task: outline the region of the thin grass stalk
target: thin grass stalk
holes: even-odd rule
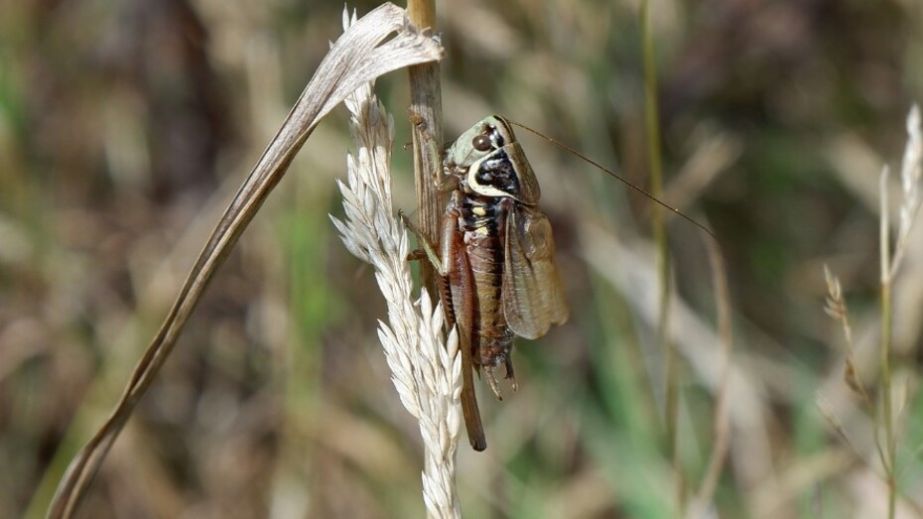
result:
[[[441,211],[445,201],[445,194],[438,191],[437,186],[438,176],[442,170],[443,154],[443,138],[440,69],[438,62],[432,62],[408,67],[411,104],[408,113],[412,128],[412,135],[414,166],[414,175],[418,212],[418,224],[424,236],[432,243],[438,243],[438,230]],[[436,15],[435,0],[408,0],[407,5],[408,17],[415,26],[431,32],[436,29]],[[420,262],[423,284],[434,294],[436,289],[432,266],[427,262]]]
[[[889,172],[887,167],[882,171],[880,188],[881,198],[881,310],[882,314],[881,347],[882,420],[885,437],[885,466],[888,489],[888,518],[893,518],[896,511],[897,479],[896,454],[897,448],[896,427],[892,397],[892,327],[893,323],[892,296],[892,285],[905,254],[910,233],[921,205],[919,188],[923,169],[923,132],[919,108],[915,104],[909,112],[906,121],[907,141],[901,165],[901,175],[902,195],[900,207],[900,217],[895,248],[892,257],[890,249],[889,207],[887,191]]]
[[[891,291],[892,285],[890,247],[890,236],[888,186],[889,170],[885,167],[880,178],[880,202],[881,206],[880,227],[880,250],[881,284],[880,300],[881,324],[880,362],[881,378],[881,395],[882,407],[879,417],[885,438],[884,457],[882,461],[888,488],[887,511],[888,519],[894,519],[896,500],[895,457],[896,452],[893,422],[892,404],[891,349],[892,333],[891,335],[893,313],[891,303],[892,298]]]
[[[659,311],[657,339],[664,356],[665,398],[664,409],[666,452],[673,465],[676,482],[676,501],[680,516],[685,506],[685,483],[683,477],[679,450],[678,421],[679,375],[678,357],[675,346],[669,336],[669,311],[671,295],[670,258],[665,220],[662,208],[655,205],[652,214],[652,230],[657,252],[657,269],[659,289]],[[640,12],[644,78],[644,101],[645,125],[650,176],[650,193],[659,200],[663,194],[662,153],[660,139],[659,110],[657,98],[658,87],[656,68],[656,60],[650,15],[650,0],[642,0]]]
[[[892,369],[893,285],[908,246],[910,234],[921,206],[920,181],[923,176],[923,130],[918,106],[914,105],[909,112],[906,120],[907,140],[901,166],[901,183],[902,189],[899,210],[900,217],[896,242],[892,251],[891,237],[889,187],[890,171],[887,166],[883,168],[879,181],[879,210],[880,296],[879,307],[881,315],[879,373],[880,379],[879,406],[873,405],[858,375],[852,355],[853,346],[847,308],[843,298],[839,280],[825,266],[824,271],[828,289],[825,311],[842,324],[847,345],[845,379],[848,385],[862,398],[874,420],[874,439],[887,487],[887,518],[893,519],[896,513],[897,495],[897,424],[894,411]]]
[[[705,235],[705,242],[713,277],[713,288],[717,313],[717,326],[721,350],[721,374],[717,392],[713,423],[713,445],[706,469],[698,490],[685,514],[686,519],[697,519],[705,516],[709,505],[717,489],[720,477],[726,460],[730,442],[729,392],[731,369],[731,357],[733,349],[733,333],[730,297],[727,280],[727,272],[723,257],[716,241]]]

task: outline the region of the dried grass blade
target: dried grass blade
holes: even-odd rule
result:
[[[440,59],[442,50],[438,43],[417,31],[406,19],[404,10],[387,2],[357,21],[334,43],[277,133],[231,202],[194,265],[161,327],[137,365],[119,401],[107,420],[71,462],[52,499],[47,518],[71,518],[79,501],[119,433],[166,359],[210,280],[273,188],[283,176],[293,158],[320,120],[357,88],[385,73],[411,65]]]
[[[718,337],[721,344],[721,369],[720,380],[717,390],[717,402],[714,416],[713,431],[713,446],[706,470],[699,488],[687,511],[686,518],[693,519],[705,516],[718,485],[729,447],[730,439],[729,392],[731,369],[731,357],[733,349],[733,332],[730,297],[727,280],[727,271],[723,256],[716,242],[705,235],[705,243],[713,275],[713,288],[716,300]]]

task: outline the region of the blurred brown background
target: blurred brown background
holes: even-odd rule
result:
[[[39,517],[68,459],[106,416],[220,213],[340,30],[341,2],[184,0],[0,1],[0,464],[0,517]],[[872,388],[877,381],[878,177],[882,165],[898,166],[904,145],[906,112],[923,94],[923,4],[914,0],[705,0],[693,2],[653,1],[667,199],[716,229],[727,261],[736,333],[729,461],[717,489],[715,517],[881,517],[885,494],[871,439],[871,424],[842,380],[843,342],[839,327],[823,314],[825,261],[842,279],[852,313],[860,374]],[[344,250],[326,216],[341,211],[333,179],[343,175],[349,139],[341,109],[319,127],[209,290],[164,370],[110,454],[81,509],[80,517],[420,517],[421,450],[416,425],[398,403],[374,332],[384,307],[370,271]],[[554,225],[573,318],[537,344],[519,342],[516,357],[522,389],[500,404],[482,395],[491,446],[485,455],[460,447],[458,484],[466,517],[663,517],[672,488],[668,463],[656,441],[662,398],[662,365],[649,310],[655,301],[649,203],[587,165],[527,135],[519,135],[543,186],[544,206]],[[440,3],[446,133],[451,138],[488,113],[500,113],[561,139],[638,183],[647,182],[638,1],[458,0]],[[682,358],[681,449],[690,492],[697,487],[714,441],[712,427],[718,364],[711,271],[696,228],[674,218],[669,226],[680,308],[673,314]],[[923,286],[923,237],[914,238],[895,293],[896,384],[900,392],[900,483],[904,496],[923,496],[923,403],[918,397]],[[406,142],[407,75],[401,71],[379,81],[378,91],[397,121],[397,143]],[[413,210],[409,152],[397,146],[394,153],[396,203]],[[375,2],[349,4],[366,13]],[[908,518],[920,510],[903,503]]]

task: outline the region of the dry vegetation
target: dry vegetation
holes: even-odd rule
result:
[[[651,238],[651,205],[585,164],[520,131],[519,135],[543,186],[543,206],[554,224],[572,318],[538,343],[519,342],[516,353],[520,390],[500,404],[480,393],[491,447],[481,455],[460,442],[456,463],[458,498],[466,517],[675,517],[677,500],[719,518],[884,517],[893,473],[898,517],[917,517],[923,509],[923,400],[920,394],[923,286],[923,224],[902,232],[904,123],[913,101],[923,100],[923,9],[918,2],[711,0],[694,3],[652,1],[652,36],[656,49],[665,198],[715,229],[725,261],[735,348],[728,365],[714,255],[695,228],[675,218],[667,221],[674,289],[668,324],[677,355],[677,457],[671,460],[664,435],[665,363],[659,341],[657,247]],[[0,517],[40,517],[65,466],[108,413],[220,214],[339,32],[341,3],[293,1],[132,0],[116,3],[9,1],[0,8],[0,456]],[[80,517],[419,517],[423,451],[418,426],[400,405],[379,342],[376,322],[388,312],[371,270],[345,250],[326,214],[344,215],[335,179],[344,179],[349,137],[346,111],[340,108],[318,128],[210,286],[173,353],[120,437],[81,507]],[[444,133],[451,138],[487,113],[500,113],[546,132],[643,184],[648,173],[642,53],[638,1],[454,1],[442,4]],[[411,211],[415,205],[404,107],[409,103],[405,72],[379,80],[377,92],[395,117],[393,204]],[[893,223],[888,251],[902,250],[887,309],[881,307],[880,172],[885,164],[896,172],[883,184]],[[888,370],[881,363],[881,343],[890,343]],[[882,341],[882,314],[893,333]]]

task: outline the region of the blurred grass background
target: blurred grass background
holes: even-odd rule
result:
[[[39,516],[67,462],[109,411],[223,208],[340,30],[341,2],[207,0],[0,1],[0,461],[0,517]],[[715,498],[717,517],[882,517],[886,497],[872,442],[871,423],[842,379],[843,343],[839,327],[823,314],[823,262],[841,276],[852,313],[860,375],[872,388],[877,380],[878,174],[883,164],[897,165],[903,149],[905,112],[923,96],[923,5],[913,0],[705,0],[694,2],[655,0],[651,8],[658,60],[667,200],[707,221],[718,235],[728,266],[736,335],[729,458]],[[416,425],[398,404],[374,332],[384,307],[369,271],[342,248],[326,215],[341,211],[333,179],[342,176],[349,142],[342,110],[319,127],[209,290],[170,360],[110,454],[79,514],[83,517],[420,517],[420,453]],[[656,299],[648,203],[581,162],[519,132],[543,188],[543,206],[554,225],[573,318],[537,343],[519,341],[515,357],[522,389],[499,404],[481,392],[490,446],[484,455],[460,448],[458,484],[466,517],[669,517],[674,489],[661,444],[662,364],[649,309]],[[488,113],[500,113],[550,134],[643,184],[647,174],[643,124],[643,85],[637,1],[440,1],[446,131],[450,139]],[[719,367],[710,269],[696,229],[674,218],[669,225],[679,304],[674,314],[681,357],[680,449],[690,493],[696,489],[713,444],[712,420]],[[918,398],[923,287],[923,236],[916,235],[895,288],[895,335],[900,439],[898,475],[907,518],[923,507],[923,399]],[[397,122],[397,142],[408,142],[406,73],[393,73],[377,87]],[[395,149],[395,201],[406,210],[414,206],[410,151]],[[376,3],[356,2],[360,15]]]

